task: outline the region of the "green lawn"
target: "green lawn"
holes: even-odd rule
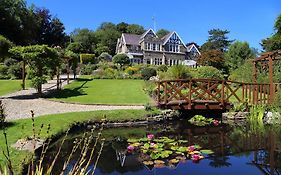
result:
[[[146,95],[142,88],[143,88],[144,82],[143,80],[128,80],[96,79],[92,79],[88,76],[78,79],[72,83],[64,87],[64,89],[54,94],[49,98],[60,101],[71,102],[86,104],[100,104],[123,105],[143,105],[147,103],[152,102],[148,95]]]
[[[22,80],[0,80],[0,96],[8,94],[16,91],[21,90],[21,86]]]
[[[43,116],[35,118],[35,122],[36,132],[38,132],[42,123],[45,126],[42,131],[40,137],[46,138],[64,132],[68,129],[71,124],[78,122],[82,122],[90,120],[95,121],[99,121],[105,114],[108,121],[132,121],[138,119],[145,119],[145,114],[151,113],[144,110],[113,110],[109,111],[102,111],[84,112],[70,113],[53,115]],[[30,137],[32,136],[32,123],[31,119],[24,119],[18,120],[10,123],[7,129],[8,144],[10,145],[15,143],[18,139]],[[25,151],[20,151],[13,149],[10,146],[11,152],[10,150],[12,162],[17,175],[20,173],[24,159],[27,161],[31,159],[31,154]],[[4,137],[3,134],[0,134],[0,165],[5,159],[3,155],[2,156],[2,151],[5,147]],[[46,133],[46,128],[49,123],[51,125],[51,129],[49,134]],[[1,133],[3,131],[0,129]]]

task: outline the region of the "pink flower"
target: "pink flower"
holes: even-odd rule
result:
[[[200,159],[200,155],[198,154],[193,154],[191,160],[192,158],[193,162],[198,162]]]
[[[189,146],[188,149],[189,152],[193,152],[195,149],[195,147],[193,146]]]
[[[152,134],[148,134],[147,136],[148,140],[150,140],[154,139],[154,135]]]
[[[127,151],[130,153],[134,151],[135,147],[131,145],[130,144],[127,148]]]
[[[219,121],[218,120],[214,120],[213,123],[216,127],[217,126],[219,125]]]

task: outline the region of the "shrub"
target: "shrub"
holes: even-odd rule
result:
[[[8,71],[9,67],[5,65],[1,64],[0,65],[0,79],[6,79],[11,77],[8,77]]]
[[[148,67],[141,70],[142,79],[143,78],[145,80],[149,80],[150,78],[150,77],[158,75],[157,74],[157,73],[156,69]]]
[[[96,61],[95,56],[94,54],[80,54],[80,63],[82,64],[86,64],[90,63],[95,64],[97,63],[97,59]]]
[[[20,79],[22,75],[22,71],[21,64],[19,63],[11,65],[10,64],[8,71],[7,70],[8,76],[12,79]]]
[[[182,65],[177,65],[170,67],[167,72],[170,77],[170,78],[175,79],[184,79],[191,78],[191,75],[189,70],[186,66]]]
[[[229,77],[228,79],[233,81],[246,82],[252,82],[253,75],[252,74],[253,67],[251,61],[246,61],[243,65],[239,67],[235,70],[231,72]]]
[[[97,67],[96,65],[90,64],[82,64],[80,67],[80,74],[83,75],[91,75],[93,72]]]
[[[144,86],[143,84],[143,89],[146,93],[147,94],[151,97],[155,98],[153,97],[157,94],[155,92],[156,90],[156,86],[155,82],[151,81],[145,81]]]
[[[4,61],[4,65],[9,66],[16,64],[18,61],[14,59],[10,58],[9,58]]]
[[[125,54],[118,54],[114,56],[113,59],[113,63],[117,64],[121,66],[121,68],[125,65],[130,63],[129,57]]]
[[[203,66],[201,67],[200,67],[192,71],[192,77],[195,78],[199,78],[216,79],[223,79],[223,75],[221,71],[220,71],[214,67],[210,66]]]
[[[129,74],[130,75],[132,75],[138,72],[139,70],[139,68],[135,67],[129,67],[125,69],[125,72]]]
[[[112,57],[109,53],[105,52],[103,52],[98,58],[99,61],[103,61],[108,62],[112,61]]]
[[[157,71],[166,72],[167,72],[168,68],[169,67],[165,65],[161,65],[157,67]]]

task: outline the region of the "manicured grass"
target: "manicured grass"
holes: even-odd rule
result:
[[[63,90],[56,93],[51,96],[51,99],[56,100],[68,102],[73,102],[85,104],[101,104],[122,105],[143,105],[147,103],[152,102],[148,95],[147,96],[143,90],[144,80],[128,80],[96,79],[92,79],[88,76],[84,77],[80,78],[65,87]]]
[[[145,119],[145,115],[151,113],[144,110],[113,110],[111,111],[97,111],[89,112],[69,113],[43,116],[35,118],[36,134],[39,130],[41,125],[44,124],[44,127],[40,135],[41,138],[46,138],[51,137],[58,134],[66,131],[70,126],[72,124],[79,122],[84,122],[90,120],[94,121],[98,121],[102,119],[105,114],[108,121],[132,121],[138,119]],[[23,119],[19,120],[10,123],[7,129],[8,145],[10,146],[15,143],[18,139],[30,137],[33,135],[32,128],[32,119]],[[18,175],[22,170],[22,162],[30,160],[31,156],[31,153],[24,151],[19,151],[9,147],[13,166]],[[3,134],[0,134],[0,149],[1,153],[0,156],[0,163],[5,160],[1,150],[5,150],[5,143]],[[48,124],[52,126],[48,135],[46,129]]]
[[[21,90],[21,86],[22,80],[0,80],[0,96],[8,94],[16,91]],[[30,83],[27,83],[27,87],[28,85]]]

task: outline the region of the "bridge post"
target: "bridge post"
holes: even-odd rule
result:
[[[274,99],[275,91],[273,80],[273,60],[271,55],[268,59],[269,59],[268,65],[269,67],[269,74],[270,90],[270,104],[274,103]]]
[[[221,97],[221,104],[224,105],[224,97],[225,99],[224,95],[225,91],[224,92],[225,86],[225,80],[223,80],[222,83]]]

